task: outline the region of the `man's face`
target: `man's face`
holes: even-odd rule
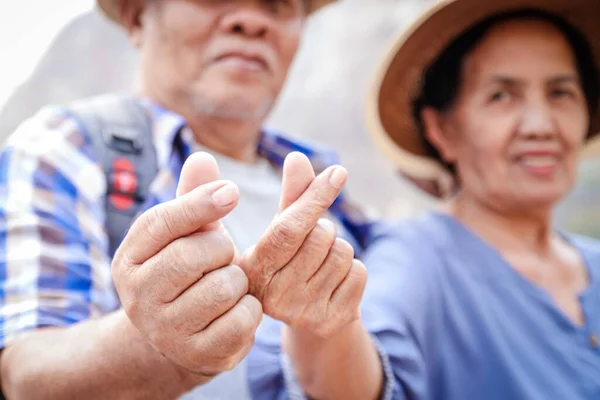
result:
[[[146,0],[146,7],[141,15],[139,27],[132,30],[134,41],[140,50],[144,92],[158,101],[193,114],[234,119],[263,119],[274,103],[284,83],[288,70],[296,52],[305,18],[305,0]]]

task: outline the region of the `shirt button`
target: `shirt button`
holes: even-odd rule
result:
[[[600,340],[598,339],[597,335],[593,334],[590,334],[589,341],[591,347],[595,349],[597,349],[598,348],[600,344]]]

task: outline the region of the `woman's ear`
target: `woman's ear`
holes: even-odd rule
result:
[[[436,110],[430,107],[425,107],[421,112],[421,116],[425,131],[426,138],[440,154],[444,161],[448,163],[454,163],[457,157],[455,145],[453,140],[455,136],[451,126],[446,120],[447,116]]]
[[[421,190],[437,199],[441,199],[444,197],[444,193],[438,181],[434,179],[426,179],[414,177],[400,170],[399,169],[398,174]]]

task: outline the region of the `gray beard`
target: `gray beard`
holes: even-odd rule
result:
[[[257,106],[251,106],[243,99],[237,99],[230,101],[212,101],[201,95],[201,94],[189,92],[185,94],[186,102],[190,107],[194,114],[208,116],[215,118],[231,119],[236,120],[254,120],[266,118],[274,103],[273,99],[267,100]]]

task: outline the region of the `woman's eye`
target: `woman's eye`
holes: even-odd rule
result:
[[[560,98],[571,97],[574,95],[573,94],[570,90],[566,89],[556,89],[552,90],[551,94],[553,98]]]
[[[498,92],[494,92],[490,97],[490,102],[500,102],[505,101],[510,99],[510,94],[506,91],[496,91]]]

